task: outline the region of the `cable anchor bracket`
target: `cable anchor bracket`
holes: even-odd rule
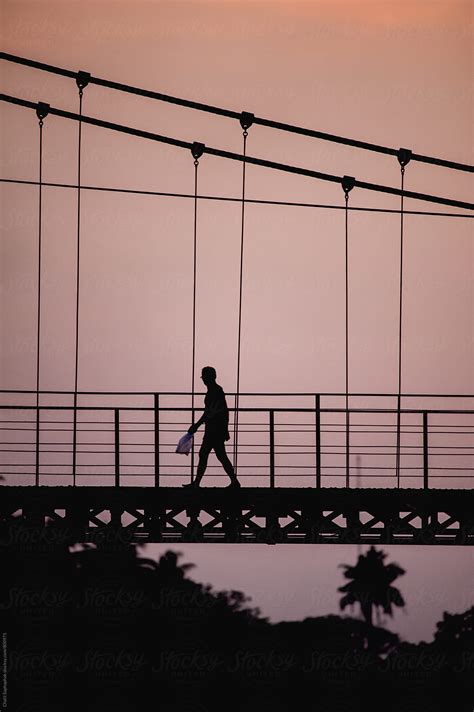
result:
[[[241,127],[244,131],[244,135],[246,136],[248,130],[254,122],[255,117],[253,113],[242,111],[239,119]]]
[[[409,163],[412,157],[412,151],[409,149],[403,148],[399,148],[397,154],[397,158],[402,169]]]
[[[348,199],[348,195],[350,191],[354,188],[356,183],[356,179],[354,177],[345,175],[346,176],[343,176],[341,180],[341,184],[343,191],[344,191],[346,200]]]
[[[199,158],[203,155],[205,148],[205,144],[198,142],[193,142],[193,143],[190,150],[195,161],[195,165],[197,165],[198,161]]]
[[[91,76],[89,72],[82,71],[78,71],[76,77],[76,84],[78,88],[80,93],[82,94],[83,89],[89,84]]]
[[[42,102],[38,102],[36,109],[36,113],[39,120],[41,126],[43,125],[43,121],[49,113],[50,109],[50,105],[47,103]]]

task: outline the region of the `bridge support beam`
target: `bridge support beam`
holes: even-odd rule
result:
[[[215,488],[202,488],[190,491],[181,488],[111,487],[21,487],[1,486],[0,523],[3,537],[20,530],[42,532],[46,542],[54,528],[72,542],[100,542],[114,534],[123,542],[146,543],[252,543],[401,545],[474,545],[474,490],[413,489],[277,488],[242,488],[238,490]]]

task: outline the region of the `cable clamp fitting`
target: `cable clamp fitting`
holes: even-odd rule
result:
[[[348,193],[353,189],[356,183],[356,179],[354,177],[348,176],[347,177],[346,175],[342,177],[341,182],[342,188],[345,194],[346,198],[348,197]]]
[[[412,151],[409,149],[403,148],[399,148],[397,153],[397,157],[400,165],[403,168],[408,164],[411,159],[412,155]]]
[[[193,142],[191,149],[190,149],[193,157],[196,161],[203,155],[205,148],[205,144],[198,142]]]
[[[38,102],[36,109],[36,113],[39,120],[42,124],[43,119],[49,114],[50,109],[50,105],[47,103],[42,102]]]
[[[90,73],[83,71],[78,71],[76,77],[76,82],[78,89],[82,92],[83,89],[89,84],[91,76]]]
[[[255,117],[253,113],[242,111],[240,117],[240,124],[243,130],[247,131],[254,122]]]

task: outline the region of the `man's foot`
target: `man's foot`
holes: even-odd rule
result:
[[[235,480],[231,480],[231,482],[225,487],[228,488],[240,488],[241,486],[240,482],[236,479]]]
[[[188,488],[197,488],[201,485],[200,484],[197,480],[194,480],[193,482],[181,485],[183,486],[181,487]]]

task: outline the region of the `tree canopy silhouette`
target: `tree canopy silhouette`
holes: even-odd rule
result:
[[[44,528],[19,517],[14,528],[0,524],[0,621],[8,636],[9,698],[13,709],[82,712],[117,712],[149,708],[150,696],[162,712],[219,712],[224,705],[227,712],[255,709],[277,712],[308,707],[308,699],[317,711],[362,709],[366,712],[396,712],[426,709],[436,712],[452,708],[452,694],[466,701],[473,696],[474,607],[461,614],[445,614],[438,627],[433,643],[406,644],[394,633],[371,624],[374,609],[390,614],[394,606],[405,604],[393,582],[405,572],[396,564],[385,564],[386,554],[372,548],[353,566],[344,565],[347,582],[342,588],[341,607],[358,603],[366,620],[332,615],[274,624],[261,617],[259,609],[249,607],[250,600],[242,591],[218,591],[189,577],[193,564],[183,563],[179,551],[164,551],[157,561],[142,555],[141,546],[128,543],[123,532],[111,528],[95,542],[77,543],[60,522],[48,522]]]

